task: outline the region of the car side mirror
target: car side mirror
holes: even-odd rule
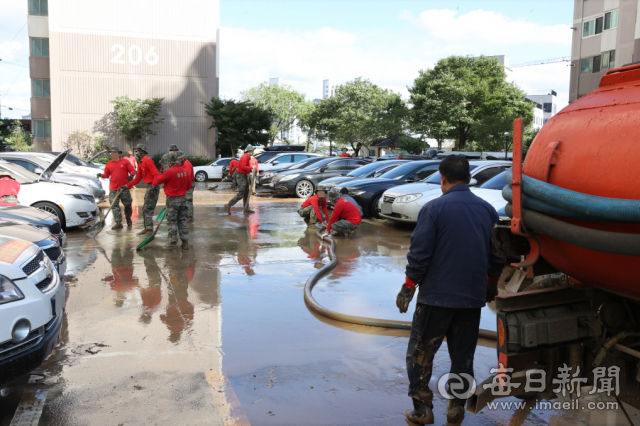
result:
[[[328,168],[327,166],[323,166],[319,171],[321,172],[325,172]]]
[[[43,169],[38,167],[39,168],[35,168],[34,171],[34,173],[39,174],[43,173],[44,170]]]
[[[413,177],[408,177],[406,180],[407,183],[411,183],[415,182],[415,178]]]
[[[79,161],[78,160],[75,164],[79,166],[82,166],[82,163]]]
[[[477,180],[473,178],[472,177],[468,185],[468,186],[473,187],[473,186],[477,186],[478,184]]]
[[[271,164],[276,165],[280,164],[279,163],[279,161],[275,161]]]

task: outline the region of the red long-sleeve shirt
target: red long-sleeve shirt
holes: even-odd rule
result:
[[[250,174],[252,169],[252,168],[250,164],[250,158],[251,158],[248,154],[244,154],[241,158],[239,162],[238,168],[238,172],[244,174]]]
[[[138,165],[136,176],[132,181],[127,184],[127,186],[129,189],[136,185],[142,180],[148,184],[152,184],[155,177],[158,173],[158,171],[154,161],[150,158],[144,155]]]
[[[346,153],[344,153],[340,155],[340,157],[344,157],[344,158],[348,157],[352,157],[348,154]]]
[[[20,183],[12,179],[7,177],[2,177],[4,178],[0,178],[0,197],[5,196],[17,196],[20,190]]]
[[[232,159],[229,165],[229,174],[232,175],[234,171],[238,168],[239,162],[236,158]]]
[[[129,184],[128,178],[129,174],[134,175],[135,171],[133,167],[129,161],[121,157],[117,162],[112,160],[107,163],[104,171],[101,176],[103,178],[110,178],[109,190],[117,190],[121,187]]]
[[[175,165],[161,174],[156,175],[154,179],[153,186],[155,187],[160,184],[164,184],[164,191],[165,195],[174,197],[179,196],[184,196],[187,190],[192,187],[192,183],[187,171],[179,165]]]
[[[315,211],[316,217],[317,219],[322,221],[322,217],[320,209],[321,205],[325,216],[325,217],[329,218],[327,207],[327,203],[326,198],[319,198],[317,194],[315,194],[304,202],[301,207],[313,206]]]
[[[187,159],[181,164],[181,165],[187,172],[191,180],[191,181],[195,181],[194,168],[191,162]]]
[[[250,159],[250,163],[251,167],[256,167],[256,173],[259,173],[259,164],[258,160],[254,157],[251,157]]]
[[[345,219],[353,224],[358,225],[361,223],[361,217],[359,209],[352,203],[344,199],[340,198],[336,203],[331,217],[328,223],[327,232],[331,231],[332,224],[336,222],[341,219]]]

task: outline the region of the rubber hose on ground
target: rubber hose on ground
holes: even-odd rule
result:
[[[561,208],[523,193],[522,196],[522,204],[524,208],[546,214],[568,218],[577,219],[600,222],[619,222],[621,221],[608,220],[579,212]],[[513,203],[512,195],[512,188],[510,184],[503,187],[502,194],[503,198],[510,203]]]
[[[324,242],[330,243],[329,250],[330,262],[312,274],[307,281],[304,288],[304,299],[309,309],[323,316],[339,321],[354,324],[378,327],[411,330],[411,321],[399,321],[379,319],[342,314],[325,308],[314,299],[312,293],[313,288],[319,280],[337,266],[337,258],[335,254],[335,241],[331,238],[323,239],[318,231],[317,236]],[[491,330],[479,329],[479,337],[483,338],[497,340],[497,333]]]
[[[597,220],[627,223],[640,223],[640,200],[616,199],[585,194],[559,187],[522,174],[522,189],[524,194],[549,204],[553,203],[557,207],[582,214]],[[506,171],[505,178],[506,182],[510,184],[512,180],[512,169]]]
[[[640,256],[640,234],[628,234],[596,230],[575,225],[547,216],[541,213],[526,209],[522,209],[522,216],[526,227],[539,234],[545,235],[573,245],[592,250],[621,255]],[[512,204],[507,204],[505,211],[509,217],[513,217],[513,213]]]

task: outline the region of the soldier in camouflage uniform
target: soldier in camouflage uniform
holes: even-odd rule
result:
[[[111,161],[107,162],[104,172],[96,174],[98,178],[110,179],[109,187],[110,191],[109,198],[109,202],[113,205],[112,210],[115,223],[111,230],[123,229],[122,214],[120,206],[120,201],[124,205],[125,215],[128,227],[132,227],[132,199],[130,191],[127,185],[129,182],[128,176],[135,174],[135,170],[130,162],[120,157],[121,151],[116,145],[110,148]],[[121,191],[119,198],[114,200],[119,190]]]
[[[160,162],[161,166],[161,170],[163,170],[163,171],[168,169],[168,163],[167,159],[171,152],[178,152],[178,146],[174,144],[170,146],[169,151],[162,156]]]
[[[142,179],[147,186],[142,210],[143,221],[144,229],[137,234],[140,235],[152,234],[153,230],[153,217],[159,195],[159,188],[152,186],[153,181],[158,172],[157,168],[153,160],[147,156],[147,147],[143,144],[138,144],[134,149],[134,153],[135,157],[138,162],[138,166],[137,173],[134,179],[126,185],[130,189],[134,186],[139,184]]]
[[[193,222],[194,209],[193,202],[193,195],[195,187],[195,176],[193,167],[192,163],[188,160],[187,156],[182,151],[178,151],[178,159],[181,165],[187,172],[191,180],[192,186],[190,189],[188,189],[185,195],[185,199],[187,207],[187,222]]]
[[[237,193],[228,203],[223,206],[223,211],[228,214],[232,214],[230,212],[231,207],[237,203],[241,199],[243,199],[244,213],[254,213],[248,206],[248,202],[250,195],[250,175],[255,168],[250,165],[250,159],[255,149],[253,146],[249,145],[245,149],[245,153],[241,158],[238,166],[236,178],[237,186]]]
[[[187,208],[185,198],[186,191],[191,187],[191,181],[186,170],[179,165],[179,161],[175,153],[170,153],[167,157],[167,163],[168,169],[162,173],[157,175],[153,183],[154,187],[164,183],[164,190],[166,197],[166,215],[168,222],[168,230],[169,242],[168,249],[172,249],[176,247],[178,242],[178,236],[182,242],[181,249],[188,250],[189,233],[186,220],[187,216]]]

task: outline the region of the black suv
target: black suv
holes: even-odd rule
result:
[[[307,169],[295,170],[286,171],[274,177],[272,181],[274,193],[280,195],[294,195],[300,198],[308,198],[313,194],[319,182],[332,177],[338,176],[356,169],[369,163],[365,160],[356,158],[328,158],[315,163]]]

